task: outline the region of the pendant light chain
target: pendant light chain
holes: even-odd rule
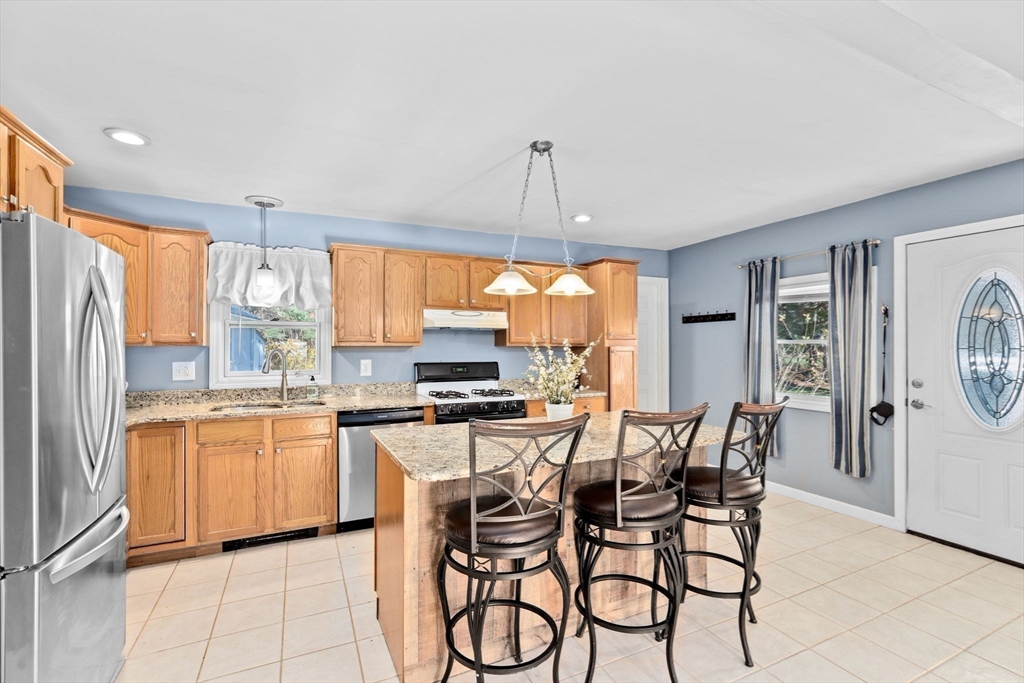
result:
[[[525,206],[533,163],[534,152],[531,148],[526,174],[517,221],[517,224],[512,245],[511,254],[504,256],[508,264],[508,270],[512,269]]]
[[[574,261],[569,255],[566,236],[564,229],[563,218],[560,201],[560,197],[554,165],[553,158],[553,150],[549,149],[547,152],[551,172],[558,217],[558,222],[563,242],[563,249],[565,256],[565,261],[567,268],[567,272],[571,272],[571,266]]]

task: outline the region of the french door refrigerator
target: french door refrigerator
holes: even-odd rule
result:
[[[30,213],[0,214],[0,366],[2,422],[0,440],[0,678],[3,682],[110,681],[119,672],[125,638],[127,509],[125,495],[124,326],[124,260],[116,253],[81,234]]]

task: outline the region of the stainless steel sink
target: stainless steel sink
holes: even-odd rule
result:
[[[293,408],[316,408],[326,405],[326,401],[303,401],[283,403],[281,402],[265,403],[254,403],[218,406],[211,410],[215,412],[244,412],[256,410],[269,410]]]

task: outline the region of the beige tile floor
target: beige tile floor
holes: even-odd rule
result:
[[[773,494],[766,503],[758,566],[765,586],[754,601],[759,623],[747,627],[756,667],[744,667],[740,653],[734,602],[690,595],[682,610],[675,656],[679,681],[1023,681],[1024,668],[1024,571]],[[398,679],[374,617],[372,532],[364,531],[258,548],[130,570],[128,580],[126,663],[117,681],[389,681]],[[598,631],[598,682],[668,681],[663,646],[646,637]],[[566,639],[561,680],[582,681],[587,661],[586,640]],[[718,562],[708,568],[712,586],[735,591],[739,574]],[[493,677],[489,680],[551,681],[549,666],[519,676]],[[709,547],[731,552],[731,533],[709,532]],[[473,681],[472,672],[460,671],[452,681]]]

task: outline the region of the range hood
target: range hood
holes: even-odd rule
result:
[[[442,329],[446,328],[461,329],[495,330],[508,328],[507,312],[439,309],[424,309],[423,314],[423,329]]]

